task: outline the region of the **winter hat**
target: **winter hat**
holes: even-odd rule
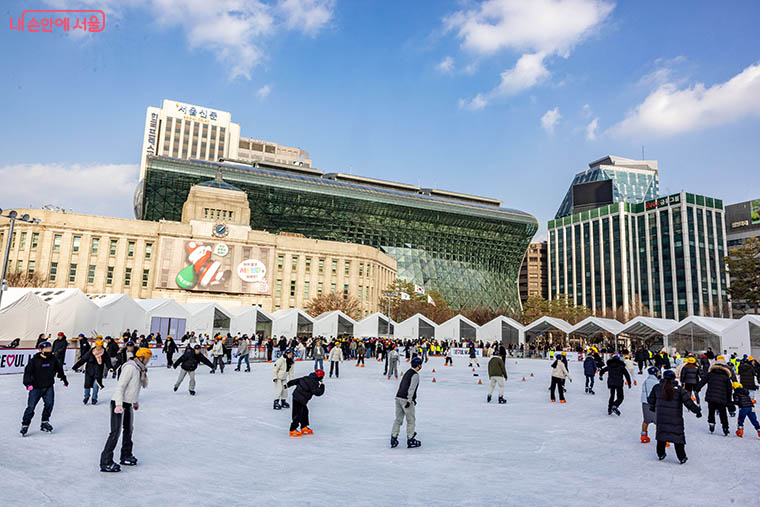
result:
[[[43,349],[48,347],[52,347],[51,343],[47,341],[43,341],[38,345],[38,349]]]
[[[85,338],[85,335],[81,333],[78,335],[78,338]]]
[[[318,378],[322,379],[323,378],[325,374],[324,370],[320,369],[316,369],[314,373],[316,374]]]
[[[659,374],[659,368],[654,366],[652,366],[648,368],[647,371],[650,375],[656,375],[658,372]]]
[[[64,333],[62,332],[60,332],[56,335],[59,337],[64,336]]]
[[[739,382],[734,382],[733,381],[732,386],[734,389],[742,388],[744,386]]]
[[[411,366],[414,368],[419,367],[421,366],[423,362],[421,358],[417,357],[414,357],[411,362]]]
[[[197,344],[193,347],[193,348],[197,350],[202,348],[201,345]]]
[[[126,343],[127,348],[128,347],[131,346],[135,346],[135,343],[131,340]]]
[[[97,347],[102,347],[103,345],[103,341],[101,340],[96,340],[94,344],[96,348]]]
[[[675,380],[676,376],[674,371],[672,370],[667,370],[663,372],[663,378],[667,380]]]

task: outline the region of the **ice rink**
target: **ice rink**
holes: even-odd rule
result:
[[[235,372],[228,366],[224,375],[210,375],[206,367],[199,368],[196,397],[189,396],[186,382],[176,394],[171,390],[178,370],[150,369],[150,386],[143,390],[135,422],[134,453],[141,463],[118,474],[99,473],[98,460],[109,429],[108,405],[115,381],[109,380],[97,406],[82,405],[83,375],[69,372],[70,387],[57,383],[52,435],[39,432],[41,402],[26,438],[18,433],[27,395],[20,375],[1,375],[0,473],[4,477],[0,505],[319,505],[384,506],[407,505],[554,505],[671,506],[716,503],[723,505],[757,505],[760,492],[756,478],[760,441],[747,420],[744,439],[735,437],[736,419],[731,419],[731,437],[708,434],[706,418],[685,414],[688,464],[679,465],[671,446],[667,460],[658,463],[653,442],[642,446],[639,440],[641,418],[640,387],[645,376],[634,375],[639,385],[627,390],[621,417],[606,415],[607,389],[597,381],[596,396],[584,395],[581,363],[571,360],[572,383],[568,383],[567,404],[549,403],[549,361],[508,359],[507,405],[485,404],[487,389],[486,359],[482,359],[477,378],[467,366],[467,358],[454,358],[455,368],[444,368],[442,359],[434,358],[422,368],[416,416],[420,449],[389,448],[389,436],[394,414],[393,400],[397,384],[382,377],[382,364],[370,359],[364,369],[344,362],[340,380],[326,378],[326,393],[309,404],[314,437],[288,438],[289,410],[272,411],[271,364],[254,363],[252,373]],[[312,371],[312,362],[296,362],[297,377]]]

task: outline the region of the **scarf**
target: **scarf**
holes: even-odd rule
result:
[[[147,367],[139,360],[135,358],[134,362],[140,370],[140,382],[142,387],[145,388],[149,385],[148,384]]]
[[[92,349],[92,353],[93,357],[95,357],[96,360],[98,365],[102,365],[102,357],[105,351],[105,349],[101,347],[96,347]]]

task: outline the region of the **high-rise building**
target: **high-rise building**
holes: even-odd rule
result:
[[[521,267],[519,280],[520,298],[523,305],[530,296],[538,295],[548,300],[548,289],[547,278],[548,274],[547,259],[547,241],[530,243]]]
[[[140,180],[145,176],[146,157],[156,155],[189,160],[217,161],[221,159],[241,159],[247,162],[259,160],[310,167],[311,163],[308,152],[269,141],[240,137],[240,125],[231,121],[231,113],[196,105],[165,99],[161,108],[151,106],[147,108],[142,152],[140,162]]]
[[[729,205],[726,206],[726,226],[727,244],[729,249],[743,244],[748,238],[760,238],[760,199],[753,200]]]
[[[642,312],[645,307],[651,316],[678,319],[691,315],[729,317],[731,312],[727,294],[728,278],[724,258],[726,252],[725,221],[722,200],[682,192],[673,195],[635,204],[617,203],[552,220],[548,222],[549,290],[551,299],[561,294],[570,296],[576,304],[586,306],[598,315],[619,311],[625,314],[631,311]]]
[[[560,218],[578,212],[607,204],[622,202],[633,203],[643,202],[657,198],[659,193],[658,164],[656,160],[636,160],[610,155],[589,163],[589,169],[576,174],[554,218]],[[609,181],[608,186],[592,185],[593,182],[604,182]]]

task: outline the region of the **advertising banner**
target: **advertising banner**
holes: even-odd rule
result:
[[[760,199],[756,199],[751,202],[750,219],[752,224],[755,225],[760,224]]]
[[[230,243],[223,241],[207,241],[162,237],[159,244],[158,273],[156,280],[156,288],[169,289],[181,289],[195,291],[225,292],[262,295],[271,293],[274,250],[272,247]]]
[[[452,356],[458,356],[469,357],[469,348],[453,348],[451,349],[452,353]],[[482,350],[481,348],[476,348],[475,350],[477,358],[478,357],[482,357]]]
[[[24,369],[31,358],[39,351],[36,349],[17,349],[0,349],[0,374],[23,373]],[[69,370],[71,365],[75,363],[77,350],[75,349],[67,349],[65,359],[64,369]]]

